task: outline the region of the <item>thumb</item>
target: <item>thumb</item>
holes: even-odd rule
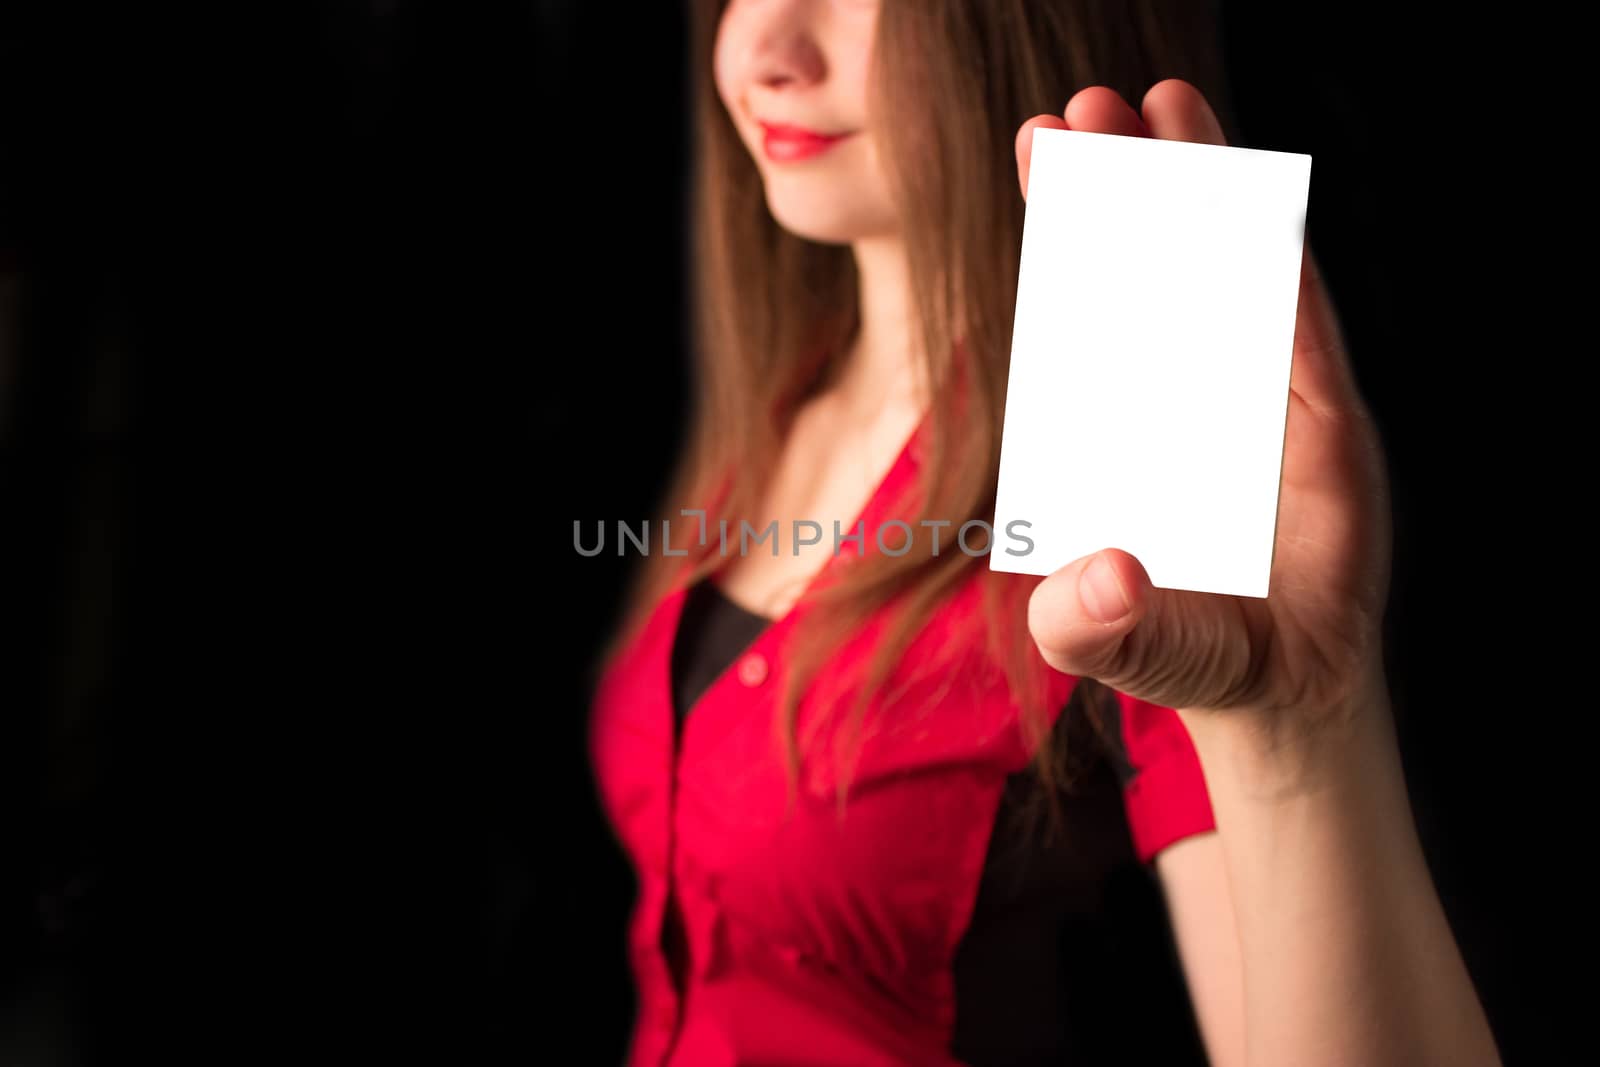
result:
[[[1029,598],[1029,629],[1042,656],[1053,669],[1080,677],[1091,677],[1135,698],[1173,708],[1221,707],[1235,702],[1248,681],[1250,643],[1240,611],[1230,609],[1231,598],[1213,594],[1155,588],[1141,562],[1125,551],[1108,548],[1062,567],[1038,584]]]

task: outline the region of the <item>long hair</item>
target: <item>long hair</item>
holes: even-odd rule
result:
[[[1060,113],[1074,92],[1094,84],[1112,86],[1136,107],[1149,86],[1171,76],[1193,82],[1214,106],[1231,143],[1238,143],[1222,73],[1216,9],[1200,0],[884,0],[878,17],[870,107],[902,222],[931,397],[929,435],[916,498],[923,516],[992,523],[1024,214],[1013,145],[1020,123],[1039,113]],[[687,441],[653,523],[700,505],[713,517],[755,514],[798,406],[831,381],[857,324],[857,275],[850,247],[812,242],[784,230],[769,213],[759,172],[715,89],[711,57],[725,0],[690,0],[693,125],[692,229],[694,390]],[[984,556],[957,551],[870,556],[813,594],[812,608],[791,636],[777,720],[792,794],[807,740],[796,735],[798,697],[845,635],[887,607],[890,617],[850,712],[850,737],[859,738],[865,701],[887,680],[932,609],[968,579],[983,581],[984,637],[1006,674],[1052,822],[1061,822],[1055,794],[1070,783],[1065,736],[1048,730],[1044,665],[1026,630],[1027,599],[1038,578],[990,572]],[[599,665],[621,650],[675,579],[699,580],[723,563],[715,549],[688,560],[645,554],[634,575],[621,622]],[[1087,677],[1078,681],[1072,704],[1098,722],[1115,697]],[[842,807],[849,775],[837,781]]]

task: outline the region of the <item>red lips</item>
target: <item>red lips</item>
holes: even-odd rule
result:
[[[797,126],[760,122],[764,135],[763,146],[768,158],[776,162],[789,162],[812,158],[853,135],[854,131],[838,134],[827,134]]]

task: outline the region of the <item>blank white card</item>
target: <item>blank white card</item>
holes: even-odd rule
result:
[[[1106,547],[1120,548],[1139,558],[1156,587],[1266,597],[1274,543],[1311,160],[1303,154],[1074,131],[1036,129],[1033,142],[998,483],[992,570],[1041,575]]]

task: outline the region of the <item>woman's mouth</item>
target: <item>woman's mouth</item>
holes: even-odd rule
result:
[[[829,134],[794,126],[760,122],[763,133],[763,147],[768,158],[775,162],[791,162],[807,159],[826,151],[836,144],[853,135],[854,131],[836,134]]]

